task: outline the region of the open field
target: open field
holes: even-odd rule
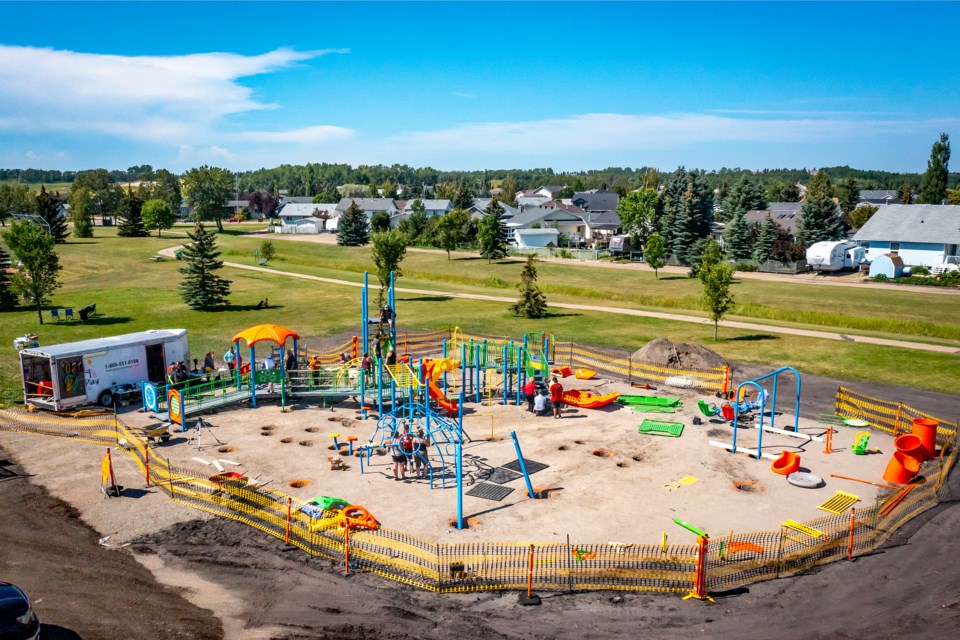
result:
[[[66,194],[70,192],[72,188],[72,182],[53,182],[49,183],[27,183],[33,193],[39,193],[41,186],[45,188],[47,192],[52,194],[58,192],[62,194]],[[18,184],[16,180],[0,180],[0,183]]]
[[[39,327],[35,310],[24,309],[0,315],[0,324],[7,339],[31,331],[40,333],[41,344],[54,344],[103,335],[166,327],[183,327],[190,331],[191,352],[196,356],[212,349],[219,355],[235,332],[261,322],[278,322],[299,330],[308,344],[312,338],[355,331],[359,320],[359,296],[356,288],[287,279],[280,275],[226,269],[225,276],[233,280],[232,305],[214,314],[190,311],[175,291],[180,279],[176,261],[152,262],[150,256],[183,240],[185,227],[179,227],[160,238],[126,239],[115,237],[113,229],[96,228],[97,237],[60,246],[64,286],[54,294],[55,306],[77,308],[97,302],[99,315],[87,324],[58,322]],[[514,336],[529,330],[549,330],[560,338],[634,350],[657,336],[680,342],[702,342],[732,361],[757,364],[791,364],[803,371],[845,379],[884,382],[934,390],[957,388],[960,378],[956,356],[724,328],[715,343],[710,326],[558,309],[542,322],[514,318],[502,303],[457,300],[441,295],[444,290],[512,295],[511,283],[517,279],[518,263],[512,259],[491,264],[479,259],[446,260],[443,254],[412,252],[406,258],[400,286],[428,288],[442,293],[433,296],[399,294],[400,325],[412,328],[443,328],[458,326],[471,331]],[[908,340],[918,337],[880,329],[892,322],[900,331],[917,322],[926,333],[942,336],[925,341],[960,346],[956,316],[960,297],[893,291],[795,285],[743,279],[735,287],[736,296],[788,317],[793,306],[815,314],[857,304],[857,321],[869,329],[861,334]],[[552,300],[598,305],[608,301],[624,308],[661,309],[649,303],[663,302],[667,309],[702,316],[704,312],[683,307],[696,305],[698,283],[672,274],[657,282],[648,271],[624,272],[545,262],[540,267],[540,283]],[[270,268],[361,282],[363,269],[373,269],[369,248],[345,248],[320,244],[276,242],[280,255]],[[252,251],[265,236],[245,237],[243,233],[260,226],[229,227],[218,239],[227,260],[253,263]],[[0,386],[4,402],[17,401],[20,395],[15,352],[3,350]],[[271,298],[271,310],[256,310],[258,300]],[[550,293],[570,286],[587,295]],[[769,321],[773,324],[812,328],[799,322]],[[734,314],[728,319],[752,319]],[[817,323],[813,328],[835,326]]]

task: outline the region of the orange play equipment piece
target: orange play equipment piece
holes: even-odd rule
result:
[[[552,374],[558,375],[564,378],[574,374],[572,370],[569,366],[564,366],[550,370]]]
[[[581,369],[583,368],[575,370],[575,378],[583,380],[588,380],[593,378],[597,376],[597,372],[587,369]]]
[[[732,422],[735,417],[735,412],[733,407],[729,402],[724,402],[721,406],[721,414],[727,421]]]
[[[443,361],[424,361],[424,374],[430,397],[436,400],[439,406],[444,409],[451,415],[455,415],[458,411],[458,404],[456,400],[450,400],[445,396],[440,388],[435,382],[439,375],[434,376],[436,362],[442,363],[436,370],[440,370],[444,366]]]
[[[576,406],[582,408],[598,408],[609,405],[617,399],[621,394],[619,391],[604,395],[598,395],[590,392],[579,390],[571,390],[563,393],[563,402],[569,405]]]
[[[917,418],[912,420],[912,433],[920,438],[924,449],[924,457],[917,459],[921,461],[928,459],[932,459],[936,457],[936,438],[939,421],[926,418]]]
[[[783,451],[780,456],[772,463],[771,468],[774,473],[780,474],[786,476],[798,471],[800,466],[800,455],[794,452],[787,451]]]
[[[918,460],[897,450],[893,455],[883,475],[883,479],[890,483],[899,484],[908,484],[913,477],[919,470],[920,464]]]
[[[763,547],[753,543],[737,541],[729,543],[727,547],[727,553],[732,554],[741,551],[749,551],[761,555],[764,553]]]
[[[374,517],[363,507],[356,505],[350,505],[343,508],[336,517],[337,519],[337,526],[340,528],[347,528],[351,530],[360,529],[377,530],[380,526]]]
[[[926,459],[927,455],[927,451],[920,437],[912,433],[899,436],[894,440],[895,450],[919,461]]]

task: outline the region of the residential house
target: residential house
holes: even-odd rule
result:
[[[230,218],[237,217],[238,215],[249,207],[249,200],[229,200],[226,204]]]
[[[522,229],[553,228],[569,237],[572,244],[577,244],[590,240],[603,242],[616,233],[620,227],[620,220],[615,211],[606,211],[575,213],[559,208],[531,208],[507,220],[506,224],[509,229]]]
[[[615,192],[611,192],[606,190],[590,190],[588,191],[575,193],[571,200],[572,204],[589,211],[616,211],[619,199],[619,195]]]
[[[557,247],[560,232],[554,228],[518,228],[512,230],[513,243],[518,249]]]
[[[853,237],[866,249],[867,260],[871,261],[886,253],[899,256],[906,265],[933,267],[949,262],[960,263],[960,205],[910,205],[892,204],[880,208]]]
[[[391,221],[399,213],[394,200],[389,198],[353,198],[343,197],[336,206],[337,215],[339,216],[349,208],[354,201],[367,216],[368,222],[375,212],[383,211],[391,217]]]
[[[762,224],[769,215],[774,222],[782,229],[795,236],[800,217],[800,212],[802,207],[802,203],[794,203],[790,202],[786,203],[773,202],[768,204],[766,210],[753,210],[749,211],[744,215],[744,219],[750,224]]]
[[[452,204],[450,199],[422,199],[421,201],[424,207],[425,215],[429,218],[441,216],[445,215],[452,210]],[[399,212],[391,218],[391,227],[397,227],[402,220],[410,216],[413,212],[413,207],[416,199],[402,201],[402,200],[395,201]]]
[[[288,196],[284,195],[280,197],[278,206],[282,206],[286,204],[296,203],[297,204],[307,204],[313,202],[313,196]]]
[[[861,190],[858,204],[883,205],[900,204],[899,194],[896,190]]]
[[[278,217],[281,224],[277,231],[281,233],[319,233],[325,231],[334,231],[337,227],[336,222],[339,216],[336,209],[337,205],[329,203],[291,203],[284,204],[278,211]],[[290,230],[282,230],[283,227],[290,227]]]
[[[471,218],[477,220],[481,219],[486,215],[485,210],[493,198],[474,198],[473,203],[467,211],[471,214]],[[512,218],[521,212],[517,209],[499,200],[498,201],[499,206],[504,210],[503,214],[504,218]]]

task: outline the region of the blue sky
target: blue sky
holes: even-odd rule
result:
[[[960,48],[950,44],[960,22],[960,4],[950,3],[351,3],[20,3],[0,3],[6,27],[0,35],[0,167],[119,168],[145,163],[180,171],[206,163],[240,170],[309,162],[398,163],[452,170],[547,167],[575,170],[613,166],[791,168],[842,165],[900,171],[924,171],[931,145],[941,131],[960,136]]]

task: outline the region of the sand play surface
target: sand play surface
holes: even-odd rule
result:
[[[870,446],[884,454],[854,455],[850,449],[859,429],[840,425],[833,441],[834,452],[826,456],[823,443],[764,432],[763,452],[776,455],[785,450],[799,452],[802,467],[825,479],[822,487],[811,489],[797,488],[772,471],[770,459],[758,460],[708,445],[710,440],[730,443],[733,429],[727,421],[701,416],[696,401],[717,399],[689,390],[646,391],[604,380],[586,382],[568,378],[566,387],[681,398],[684,406],[675,413],[636,413],[616,404],[596,410],[567,407],[561,420],[536,416],[515,405],[467,403],[463,427],[472,440],[464,446],[464,514],[472,526],[460,532],[449,524],[456,516],[456,491],[452,446],[440,445],[446,465],[441,472],[436,447],[430,454],[436,468],[433,489],[428,480],[408,473],[408,481],[394,481],[390,455],[372,455],[361,473],[359,457],[344,457],[346,470],[330,470],[332,434],[357,437],[356,446],[368,441],[376,432],[376,419],[361,420],[356,401],[346,400],[331,408],[295,404],[285,413],[272,401],[255,409],[242,406],[207,416],[211,429],[202,431],[198,444],[190,431],[154,448],[153,452],[203,477],[218,473],[213,462],[301,500],[330,495],[367,508],[383,526],[440,542],[480,541],[557,542],[566,540],[594,543],[609,542],[658,543],[664,530],[673,542],[692,542],[692,536],[671,523],[676,516],[713,534],[773,530],[784,520],[806,521],[829,514],[817,508],[839,489],[861,497],[861,506],[872,505],[880,487],[830,477],[831,473],[880,482],[893,446],[890,435],[872,432]],[[551,490],[548,499],[529,500],[522,476],[501,484],[489,480],[502,465],[517,461],[510,431],[517,433],[525,459],[549,466],[530,475],[534,488]],[[644,418],[683,423],[682,437],[663,437],[636,432]],[[781,383],[775,427],[792,430],[793,391]],[[512,490],[500,501],[471,496],[467,493],[483,483]],[[738,433],[738,445],[755,448],[758,436],[756,413]],[[61,452],[96,468],[96,456],[84,446]],[[799,433],[822,437],[828,425],[801,418]],[[155,519],[159,525],[168,506],[156,505],[144,523],[127,523],[132,533]],[[121,419],[131,425],[151,424],[152,416],[128,411]],[[118,481],[129,486],[141,486],[131,463]],[[62,444],[43,438],[36,446],[62,448]],[[149,500],[167,501],[162,496],[146,495]],[[702,425],[693,425],[693,417],[700,416]]]

